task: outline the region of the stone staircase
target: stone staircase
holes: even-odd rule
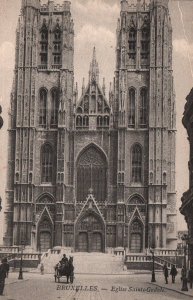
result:
[[[77,252],[72,254],[73,257],[75,269],[75,273],[84,274],[118,274],[122,272],[123,272],[124,262],[122,257],[120,256],[116,256],[111,254],[105,253],[86,253]]]
[[[112,254],[104,253],[98,253],[76,252],[72,253],[65,250],[66,249],[61,249],[60,251],[50,250],[42,256],[41,263],[45,264],[44,265],[44,273],[54,273],[54,268],[56,264],[60,261],[64,253],[65,253],[69,259],[69,256],[73,256],[74,266],[75,270],[75,274],[118,274],[123,272],[124,266],[123,256],[116,256]]]

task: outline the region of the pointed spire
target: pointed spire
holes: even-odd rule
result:
[[[74,86],[74,103],[76,104],[78,97],[78,86],[77,81]]]
[[[95,81],[97,82],[95,83],[99,83],[99,70],[98,63],[96,59],[96,50],[94,46],[93,50],[93,54],[92,61],[90,65],[89,76],[89,80],[90,82]]]
[[[105,94],[106,89],[105,82],[105,78],[103,78],[103,83],[102,88],[104,96]]]
[[[83,78],[82,85],[82,96],[84,94],[85,90],[85,78]]]

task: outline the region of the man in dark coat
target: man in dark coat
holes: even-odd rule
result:
[[[168,269],[166,263],[163,268],[164,275],[165,279],[165,283],[168,284]]]
[[[192,289],[193,281],[193,267],[192,265],[188,273],[188,278],[190,285],[190,289]]]
[[[5,278],[8,276],[9,266],[7,262],[7,259],[3,259],[1,264],[0,267],[0,295],[4,295],[3,294],[5,283]]]
[[[172,265],[171,272],[170,270],[170,274],[172,277],[172,283],[175,283],[175,278],[177,274],[177,270],[175,266],[176,265]]]
[[[61,264],[65,264],[65,266],[68,262],[68,257],[67,259],[66,254],[64,254],[63,257],[60,262]]]

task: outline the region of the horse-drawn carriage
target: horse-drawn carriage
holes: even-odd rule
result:
[[[69,279],[70,279],[70,283],[73,283],[74,277],[74,270],[73,261],[73,257],[71,257],[70,256],[69,261],[65,261],[64,264],[62,261],[58,263],[55,267],[55,282],[60,282],[60,278],[63,277],[67,277],[67,283],[69,283]]]

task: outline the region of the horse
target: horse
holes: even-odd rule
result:
[[[65,276],[67,277],[67,283],[69,283],[69,279],[70,279],[70,283],[73,283],[74,275],[74,274],[73,257],[71,257],[70,256],[69,261],[64,264],[60,262],[55,266],[55,283],[57,278],[59,283],[60,277]]]

